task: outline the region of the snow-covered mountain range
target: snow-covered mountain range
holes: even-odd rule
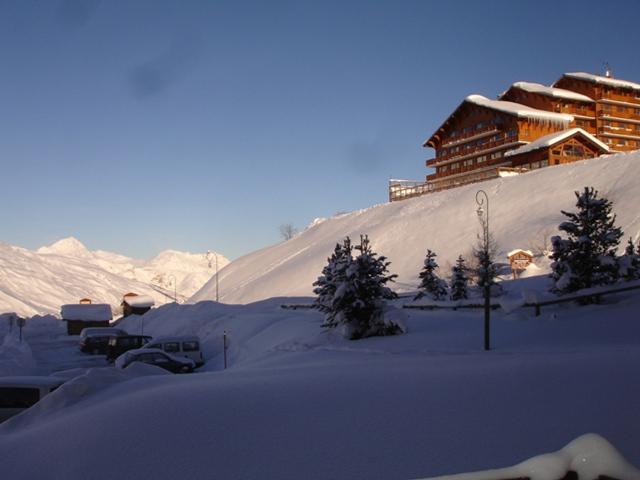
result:
[[[74,303],[86,297],[97,303],[109,303],[116,311],[124,294],[130,292],[152,296],[158,305],[172,300],[175,292],[179,301],[189,297],[215,274],[215,261],[210,262],[206,255],[167,250],[149,260],[140,260],[105,251],[90,251],[77,239],[69,237],[34,251],[0,242],[0,312],[14,312],[26,316],[47,313],[59,314],[61,304]],[[223,268],[230,261],[218,253],[218,269]]]
[[[368,234],[375,251],[391,260],[390,271],[399,275],[393,288],[399,291],[414,289],[418,283],[418,277],[427,249],[435,250],[442,276],[446,277],[459,254],[468,255],[476,243],[480,228],[477,213],[476,192],[481,188],[488,194],[490,231],[497,244],[497,260],[506,263],[506,252],[519,248],[541,252],[549,243],[549,236],[558,234],[557,225],[566,219],[560,210],[575,211],[575,192],[591,185],[612,202],[617,224],[624,232],[621,250],[630,236],[637,242],[640,234],[640,216],[637,211],[640,200],[640,150],[537,170],[524,174],[461,187],[399,202],[383,204],[352,213],[340,215],[322,221],[316,220],[304,231],[290,240],[249,254],[234,261],[219,274],[220,301],[227,303],[245,303],[278,296],[306,296],[312,294],[312,284],[317,278],[336,244],[348,235],[357,244],[360,234]],[[215,299],[215,285],[210,281],[192,298],[190,302]],[[538,257],[535,263],[544,270],[548,265],[547,257]]]

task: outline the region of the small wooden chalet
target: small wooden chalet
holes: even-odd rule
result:
[[[109,327],[112,319],[112,313],[110,305],[106,304],[69,304],[61,306],[61,312],[62,320],[67,323],[67,331],[68,335],[79,335],[83,328],[92,327]]]
[[[541,168],[551,165],[558,165],[596,157],[609,152],[609,147],[594,136],[579,128],[574,128],[544,136],[523,146],[505,153],[505,157],[511,160],[511,166],[531,170]]]
[[[508,253],[507,255],[511,268],[514,278],[517,278],[533,261],[533,253],[528,250],[517,249]]]
[[[142,315],[151,309],[156,304],[152,297],[145,295],[140,295],[130,292],[124,296],[121,305],[123,309],[123,317],[126,317],[132,314]]]

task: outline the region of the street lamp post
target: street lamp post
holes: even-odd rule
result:
[[[218,256],[216,252],[211,252],[213,251],[208,250],[206,256],[207,259],[209,263],[209,268],[213,267],[212,266],[211,261],[211,256],[213,255],[215,259],[215,272],[216,292],[216,302],[220,301],[219,300],[219,292],[218,271]]]
[[[484,267],[484,276],[483,280],[484,286],[484,349],[486,351],[490,350],[490,286],[488,266],[490,242],[489,231],[489,201],[487,193],[483,190],[479,190],[476,194],[477,214],[483,228],[483,254],[480,267]],[[486,264],[482,265],[483,261]]]

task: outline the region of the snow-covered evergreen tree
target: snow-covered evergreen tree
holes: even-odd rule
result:
[[[456,261],[456,263],[452,269],[452,276],[450,286],[450,300],[460,300],[468,298],[468,283],[467,268],[464,259],[461,254]]]
[[[627,281],[635,280],[640,278],[640,244],[637,248],[633,242],[632,238],[629,238],[627,245],[625,249],[625,254],[619,259],[620,275]]]
[[[396,324],[385,320],[383,311],[386,299],[397,298],[397,294],[385,285],[398,275],[388,274],[389,263],[384,256],[378,256],[371,248],[370,242],[367,236],[362,236],[360,245],[353,247],[361,253],[353,259],[350,248],[341,247],[342,253],[338,255],[339,260],[331,269],[328,264],[319,280],[317,288],[319,296],[315,303],[325,314],[324,326],[331,328],[344,324],[347,337],[353,339],[379,335],[389,335],[401,333],[401,328]],[[330,304],[327,302],[332,296]],[[328,275],[330,269],[332,275]]]
[[[435,259],[437,255],[432,250],[428,249],[422,270],[419,275],[421,282],[418,288],[420,291],[414,299],[415,300],[422,298],[425,294],[430,295],[433,300],[441,300],[447,297],[447,283],[437,275],[436,271],[439,267]]]
[[[473,253],[476,265],[474,271],[476,283],[478,287],[483,288],[486,286],[490,287],[496,283],[495,280],[498,275],[498,267],[494,261],[494,248],[492,242],[487,246],[480,246],[474,249]]]
[[[346,237],[342,244],[338,243],[336,245],[334,251],[327,261],[327,265],[323,268],[322,273],[313,284],[314,288],[314,292],[317,296],[315,300],[315,306],[321,311],[325,313],[331,310],[333,300],[338,283],[344,279],[346,269],[352,261],[352,248],[350,238]],[[336,325],[326,325],[330,327]]]
[[[552,270],[551,277],[554,281],[553,291],[560,293],[567,293],[594,286],[614,283],[619,276],[619,268],[616,253],[622,233],[621,229],[615,226],[615,215],[611,215],[612,203],[605,198],[598,198],[598,192],[591,187],[585,187],[583,192],[576,192],[578,212],[574,213],[561,211],[569,219],[558,226],[559,230],[566,233],[567,239],[556,236],[552,237],[552,253],[550,257],[553,261],[551,265]]]

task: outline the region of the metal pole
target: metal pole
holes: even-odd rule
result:
[[[214,252],[215,256],[216,274],[216,302],[219,302],[219,289],[218,270],[218,257],[217,253]]]
[[[227,333],[228,332],[224,331],[223,336],[223,342],[224,362],[224,369],[227,369]]]
[[[487,193],[480,189],[476,194],[476,202],[478,206],[477,213],[483,225],[483,244],[485,267],[488,267],[489,251],[489,201]],[[490,288],[488,275],[488,271],[485,271],[484,286],[484,350],[486,351],[490,350]],[[484,208],[486,202],[486,211]]]

